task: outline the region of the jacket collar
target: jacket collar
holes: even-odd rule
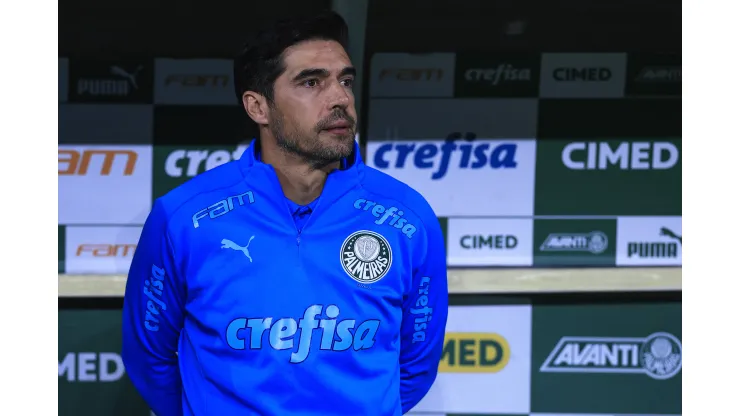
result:
[[[361,156],[359,144],[355,141],[353,152],[347,159],[342,161],[342,169],[332,171],[328,176],[321,195],[318,200],[317,208],[329,206],[353,188],[359,185],[364,163]],[[259,157],[260,149],[259,139],[253,139],[248,147],[244,152],[238,162],[247,181],[258,189],[275,194],[279,190],[282,195],[282,189],[273,167],[262,162]],[[263,176],[275,189],[265,189],[258,185],[264,183],[258,179],[253,181],[253,176]]]

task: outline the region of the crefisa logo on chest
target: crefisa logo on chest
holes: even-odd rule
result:
[[[392,262],[392,254],[390,245],[386,239],[381,234],[366,230],[354,232],[344,240],[340,253],[340,257],[342,266],[347,274],[359,283],[368,284],[376,282],[383,278],[390,269]]]

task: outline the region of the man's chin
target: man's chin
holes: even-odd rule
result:
[[[341,139],[341,142],[338,147],[342,147],[342,154],[341,158],[347,158],[351,156],[354,150],[355,144],[354,135],[350,135]]]
[[[348,153],[345,157],[349,156],[354,148],[355,136],[353,132],[349,131],[348,133],[342,134],[336,134],[329,132],[322,132],[323,140],[321,140],[325,147],[338,150],[342,149],[342,151]]]
[[[318,158],[321,162],[322,165],[328,165],[334,163],[339,162],[343,159],[348,158],[352,155],[354,148],[354,140],[349,141],[343,140],[341,143],[333,143],[325,147]]]

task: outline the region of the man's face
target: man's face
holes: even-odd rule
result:
[[[312,40],[295,45],[287,49],[283,55],[285,71],[274,83],[274,106],[270,108],[269,125],[280,147],[292,153],[303,157],[316,166],[322,166],[350,156],[354,147],[354,138],[356,130],[356,113],[354,95],[352,89],[355,76],[355,71],[346,52],[341,45],[334,41]]]

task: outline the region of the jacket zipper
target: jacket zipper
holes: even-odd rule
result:
[[[310,222],[312,216],[315,215],[316,210],[315,209],[309,214],[309,218],[307,219],[306,220],[301,228],[296,227],[297,232],[296,239],[296,244],[298,248],[298,254],[300,255],[301,238],[302,232]],[[316,203],[316,207],[317,209],[320,203],[320,200]],[[295,220],[296,219],[292,218],[292,213],[291,212],[291,218],[294,222],[295,224]]]

